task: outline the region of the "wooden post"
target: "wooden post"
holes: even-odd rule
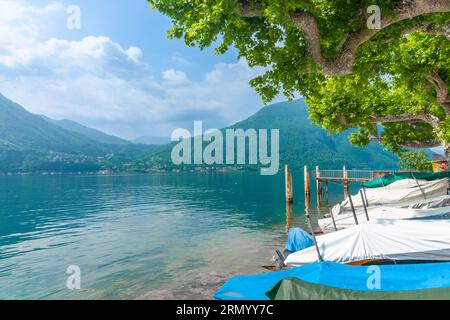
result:
[[[322,183],[320,179],[320,173],[319,166],[316,166],[315,171],[316,186],[317,202],[317,206],[319,212],[322,204]]]
[[[328,181],[326,181],[325,184],[325,190],[326,204],[327,209],[329,206],[329,194],[328,185]]]
[[[344,188],[344,198],[347,198],[349,195],[348,173],[344,164],[343,169],[343,176],[344,182],[343,180]]]
[[[287,234],[288,234],[290,229],[293,225],[293,204],[291,203],[286,203],[286,227],[285,229]]]
[[[304,166],[304,181],[305,195],[311,196],[310,195],[310,184],[308,168],[307,166]]]
[[[286,165],[285,168],[285,183],[286,201],[288,203],[293,203],[293,195],[292,178],[292,174],[290,173],[288,165]]]

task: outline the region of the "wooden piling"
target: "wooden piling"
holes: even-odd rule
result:
[[[293,203],[293,190],[292,175],[289,169],[288,165],[286,165],[285,168],[285,184],[286,202],[289,203]]]
[[[290,229],[292,228],[293,224],[293,204],[291,203],[286,203],[286,225],[285,230],[287,235],[288,234]]]
[[[316,166],[315,171],[316,186],[317,204],[317,208],[319,212],[322,205],[322,192],[323,194],[322,186],[322,182],[320,178],[320,173],[319,166]]]
[[[304,166],[304,182],[305,200],[305,205],[306,215],[309,216],[310,214],[310,187],[309,174],[307,166]]]
[[[305,197],[306,195],[310,196],[310,180],[309,176],[308,167],[306,166],[304,166],[304,181]]]

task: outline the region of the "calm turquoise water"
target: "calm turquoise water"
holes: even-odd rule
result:
[[[231,275],[264,272],[263,265],[268,265],[275,249],[281,247],[286,239],[285,229],[286,219],[283,175],[261,176],[257,173],[185,173],[173,174],[129,176],[18,176],[0,177],[0,299],[160,299],[171,298],[210,299],[214,291]],[[294,173],[294,188],[296,199],[294,206],[294,225],[304,227],[302,177]],[[81,267],[81,290],[67,290],[66,285],[66,268],[72,264]],[[331,202],[342,198],[340,187],[331,185]]]

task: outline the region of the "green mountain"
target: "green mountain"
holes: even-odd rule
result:
[[[11,172],[96,172],[102,170],[113,172],[148,172],[158,169],[171,170],[180,168],[172,164],[170,157],[174,143],[161,146],[152,146],[132,143],[83,126],[70,120],[57,121],[30,113],[21,106],[0,95],[0,173]],[[318,165],[324,168],[339,168],[344,164],[349,168],[372,169],[397,168],[397,157],[383,150],[380,145],[373,143],[365,148],[358,148],[348,142],[349,132],[338,135],[328,135],[326,131],[310,123],[306,106],[302,99],[292,102],[284,102],[265,107],[249,118],[230,127],[232,129],[280,129],[280,167],[286,163],[297,169],[305,165],[313,166]],[[256,169],[258,167],[247,165],[236,168]]]
[[[68,121],[61,125],[57,125],[53,122],[40,116],[28,112],[23,107],[0,95],[0,173],[11,172],[26,172],[47,171],[70,172],[107,170],[114,171],[142,170],[142,165],[139,159],[145,159],[155,150],[154,146],[135,145],[116,138],[120,143],[110,144],[99,142],[99,140],[105,141],[107,134],[95,133],[93,129],[86,128],[79,125],[70,124],[72,130],[62,127],[68,125]],[[107,141],[117,141],[111,137]]]
[[[308,117],[307,107],[303,100],[297,100],[292,102],[283,102],[267,106],[263,108],[253,116],[230,127],[232,129],[280,129],[280,165],[288,164],[294,168],[299,168],[305,165],[312,166],[318,165],[325,169],[339,169],[345,164],[347,168],[370,169],[393,169],[398,167],[398,157],[386,151],[378,144],[373,142],[364,148],[353,146],[348,139],[351,131],[341,134],[328,135],[325,130],[311,123]],[[170,156],[171,150],[174,144],[158,148],[151,158],[149,163],[165,167],[171,167]]]
[[[110,135],[106,134],[101,131],[84,126],[78,123],[71,120],[64,119],[60,120],[56,120],[49,118],[45,116],[42,116],[43,119],[64,129],[81,134],[86,137],[90,139],[101,143],[108,144],[129,144],[132,142]]]

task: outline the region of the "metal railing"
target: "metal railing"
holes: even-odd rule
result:
[[[379,172],[383,172],[385,171],[359,170],[346,170],[347,174],[346,179],[370,180],[374,178],[374,173]],[[327,179],[344,179],[344,170],[320,170],[319,175],[320,173],[320,178]]]

